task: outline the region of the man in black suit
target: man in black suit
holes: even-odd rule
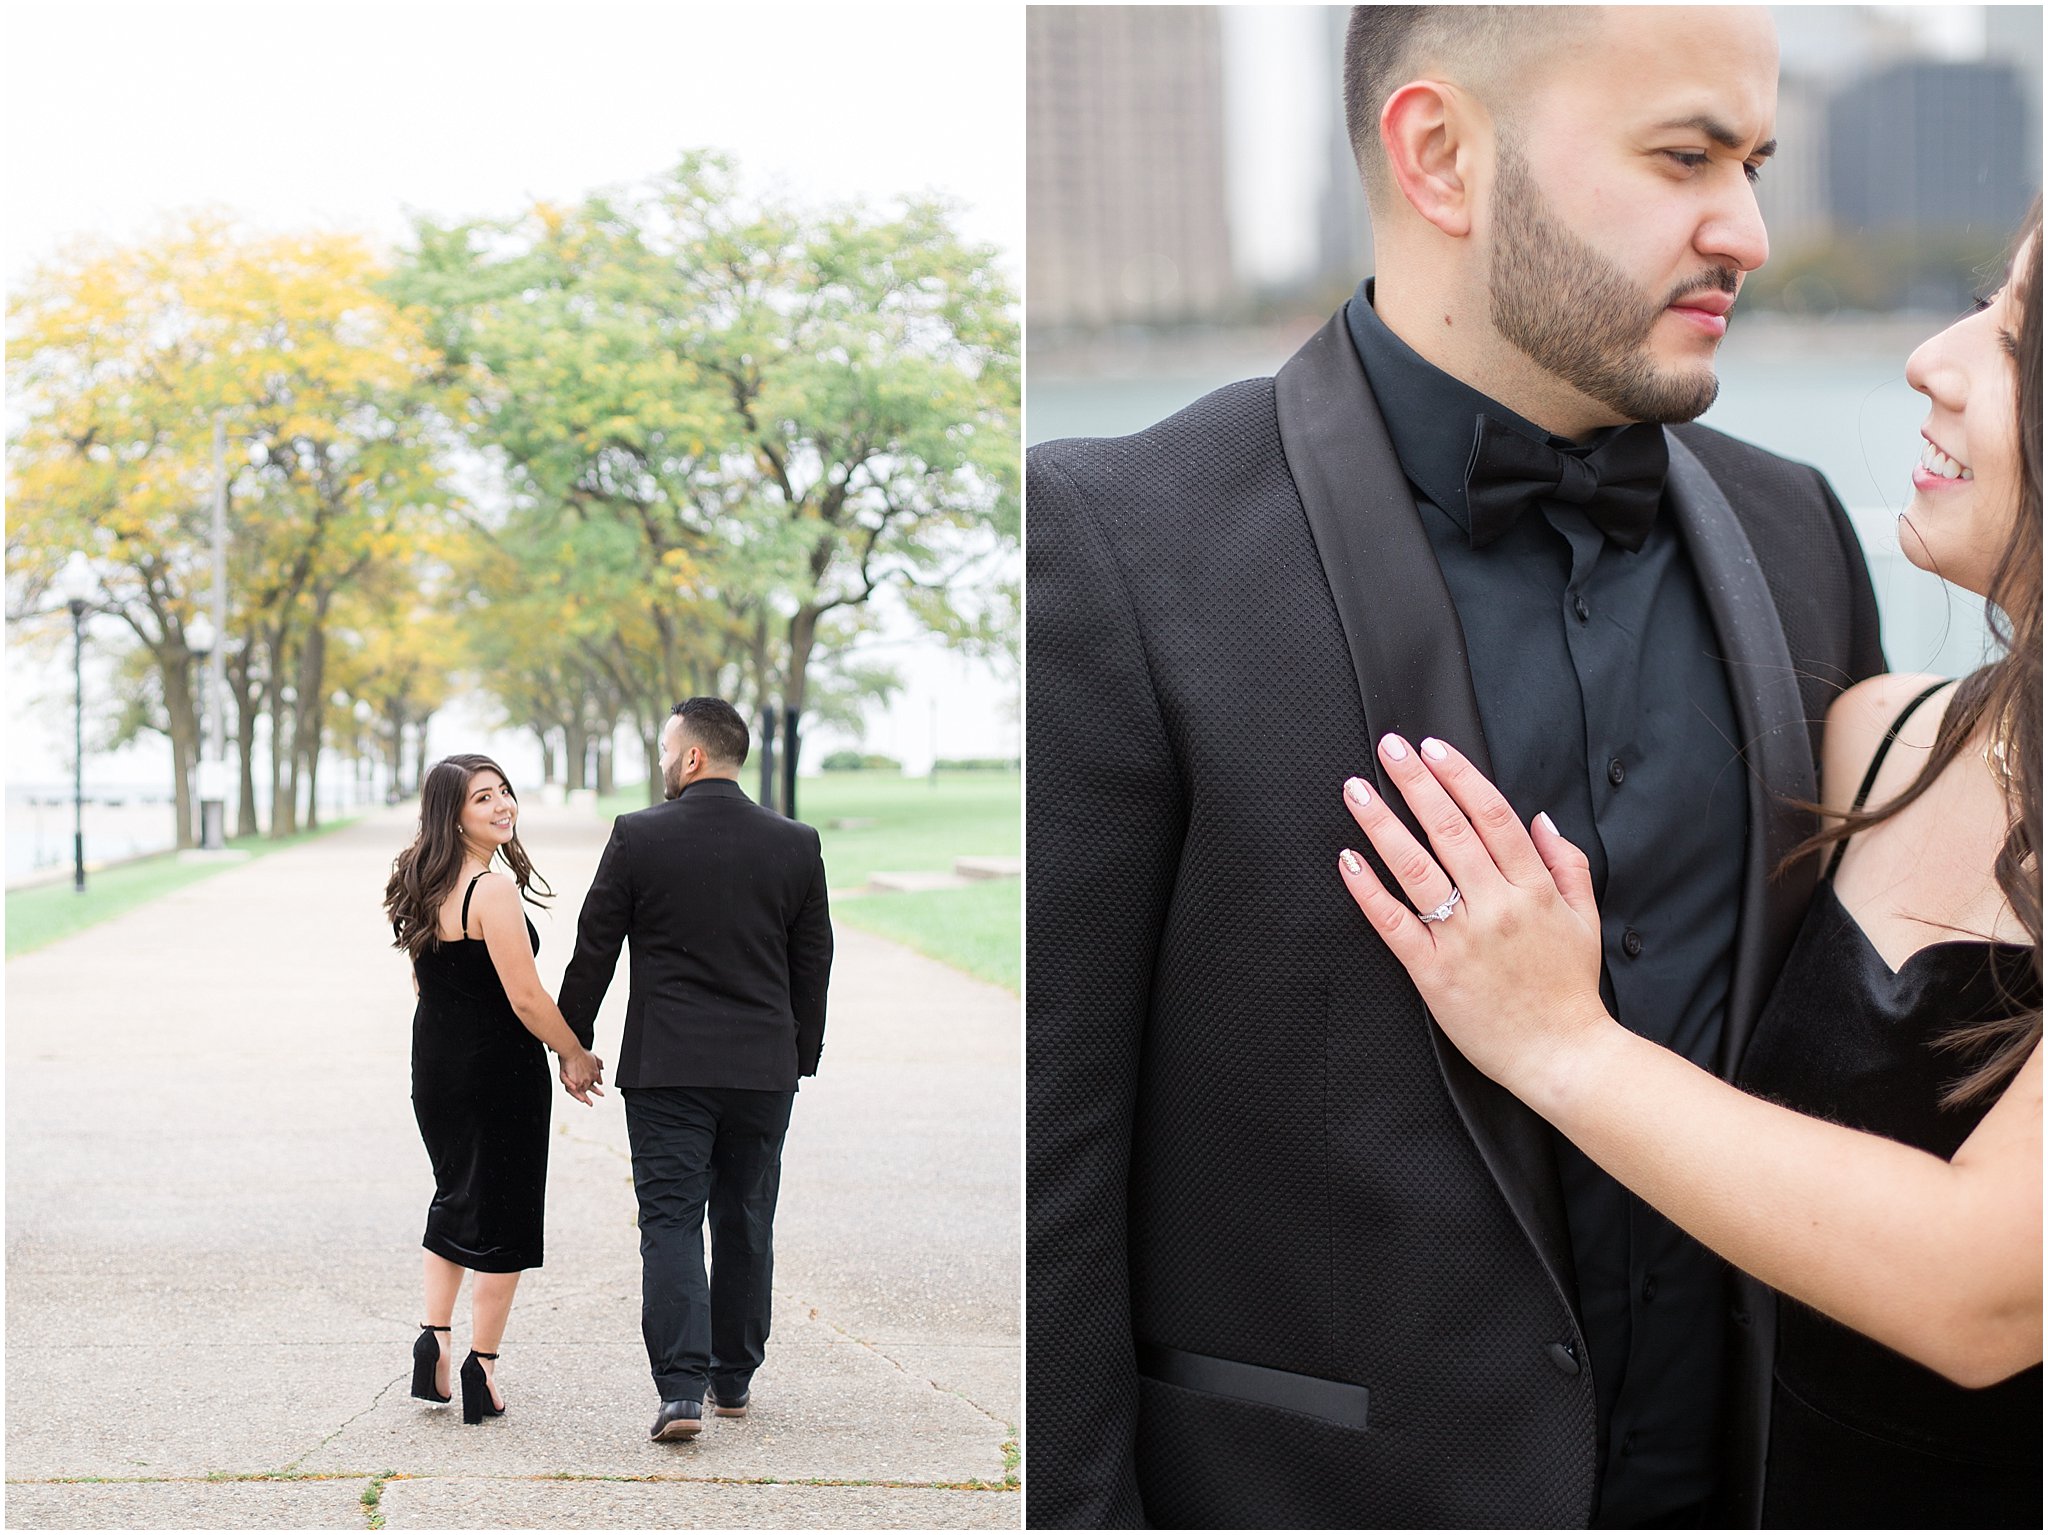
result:
[[[750,747],[746,721],[722,698],[696,697],[676,705],[660,741],[667,803],[619,817],[580,915],[576,950],[563,980],[559,1007],[586,1048],[624,938],[632,939],[631,986],[616,1081],[625,1099],[638,1202],[643,1275],[643,1334],[662,1407],[649,1433],[656,1440],[694,1437],[708,1399],[719,1416],[743,1416],[770,1329],[773,1215],[779,1187],[781,1148],[799,1078],[815,1075],[822,1045],[833,943],[818,832],[750,802],[736,780]],[[701,1235],[709,1203],[713,1270],[707,1287]]]
[[[1777,47],[1767,16],[1728,9],[1356,7],[1345,57],[1347,113],[1373,213],[1378,274],[1273,377],[1230,386],[1130,439],[1047,443],[1028,462],[1030,809],[1027,1107],[1030,1520],[1035,1526],[1656,1525],[1756,1519],[1772,1313],[1753,1287],[1605,1175],[1455,1051],[1337,882],[1335,850],[1357,840],[1339,794],[1353,773],[1385,781],[1373,745],[1384,732],[1448,739],[1494,777],[1525,820],[1542,809],[1592,860],[1606,934],[1604,988],[1623,1023],[1724,1074],[1732,1071],[1814,886],[1810,865],[1775,879],[1778,861],[1811,829],[1820,720],[1840,687],[1882,668],[1871,585],[1846,515],[1819,474],[1690,423],[1715,397],[1714,352],[1742,279],[1768,252],[1751,184],[1773,148]]]

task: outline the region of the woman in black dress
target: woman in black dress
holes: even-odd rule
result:
[[[1460,1049],[1617,1178],[1715,1251],[1782,1293],[1763,1513],[1769,1527],[2040,1527],[2042,1514],[2041,609],[2041,257],[2038,201],[2003,290],[1912,355],[1906,376],[1932,404],[1900,542],[1915,563],[1988,598],[2001,655],[1960,682],[1882,675],[1846,690],[1827,714],[1822,763],[1823,830],[1794,856],[1828,857],[1815,899],[1748,1048],[1738,1090],[1614,1022],[1600,1001],[1601,935],[1586,859],[1539,814],[1531,837],[1495,789],[1458,753],[1437,741],[1381,743],[1388,774],[1435,837],[1439,866],[1359,780],[1345,792],[1352,813],[1429,924],[1389,893],[1355,851],[1339,855],[1340,876]],[[1453,882],[1462,901],[1439,917]]]
[[[587,1105],[600,1090],[602,1061],[583,1049],[540,982],[534,961],[539,939],[520,902],[537,877],[517,837],[517,801],[501,768],[486,756],[464,754],[437,762],[423,781],[419,834],[397,860],[384,898],[396,945],[411,956],[419,1001],[414,1019],[412,1053],[413,1107],[436,1177],[423,1243],[425,1321],[414,1347],[413,1396],[447,1403],[452,1312],[465,1272],[473,1272],[471,1351],[460,1369],[464,1422],[473,1424],[505,1410],[493,1376],[499,1346],[520,1273],[542,1263],[545,1183],[552,1094],[544,1047],[557,1051],[564,1088]],[[509,874],[489,872],[501,855]]]

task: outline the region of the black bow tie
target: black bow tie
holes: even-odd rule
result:
[[[1668,453],[1662,427],[1653,423],[1632,424],[1616,432],[1588,454],[1570,454],[1530,438],[1480,414],[1465,479],[1471,545],[1477,549],[1501,537],[1532,502],[1546,501],[1579,506],[1609,540],[1631,553],[1641,549],[1654,522],[1668,466]]]

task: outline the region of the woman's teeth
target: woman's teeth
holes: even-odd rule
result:
[[[1942,452],[1931,443],[1924,441],[1919,461],[1920,467],[1941,478],[1968,480],[1973,479],[1972,471]]]

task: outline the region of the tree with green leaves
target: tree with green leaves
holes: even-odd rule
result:
[[[470,441],[504,467],[508,506],[493,531],[536,600],[553,607],[551,635],[609,682],[651,759],[670,702],[688,692],[722,692],[748,707],[810,708],[813,675],[879,591],[895,588],[940,632],[988,621],[987,593],[1014,559],[1018,528],[1018,337],[1014,300],[990,250],[960,239],[944,206],[919,201],[887,216],[852,210],[811,212],[743,195],[728,163],[693,155],[662,179],[504,221],[418,226],[417,247],[388,285],[473,386],[464,418]],[[485,605],[479,619],[531,627],[525,604]],[[840,671],[838,689],[887,681],[856,665]]]

